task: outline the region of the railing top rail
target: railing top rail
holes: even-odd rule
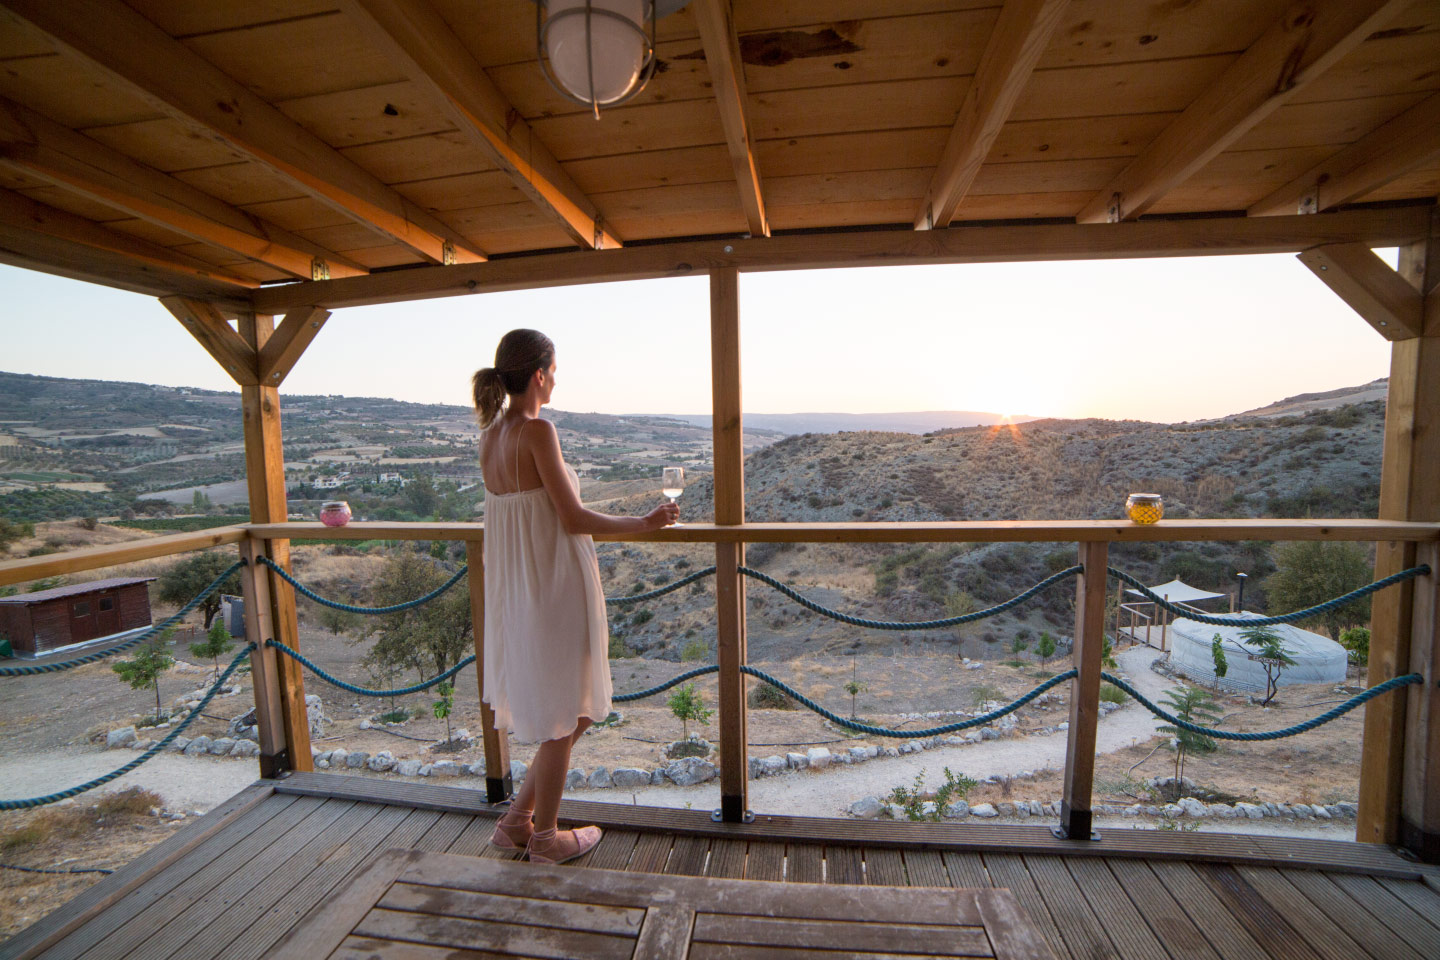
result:
[[[1368,519],[1177,519],[1145,525],[1109,520],[832,522],[719,524],[688,522],[683,526],[640,535],[598,535],[595,540],[674,543],[761,542],[1117,542],[1282,540],[1419,541],[1440,540],[1440,524]],[[254,537],[272,539],[483,540],[483,524],[447,522],[355,522],[333,529],[315,521],[243,525]]]
[[[239,542],[247,538],[247,532],[243,526],[228,526],[85,548],[0,562],[0,587],[48,577],[119,565],[135,561],[194,551]]]

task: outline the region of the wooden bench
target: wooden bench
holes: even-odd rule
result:
[[[266,957],[293,960],[361,960],[520,957],[610,960],[676,958],[699,960],[916,960],[943,957],[1053,960],[1053,953],[1009,890],[938,887],[887,887],[796,883],[635,873],[391,849],[302,919]]]

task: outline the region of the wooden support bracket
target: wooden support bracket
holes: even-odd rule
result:
[[[257,366],[257,354],[231,326],[222,313],[212,304],[186,297],[163,297],[160,301],[231,376],[241,386],[260,384]]]
[[[770,231],[761,184],[755,161],[748,115],[746,86],[737,37],[732,17],[730,0],[694,0],[690,8],[699,32],[741,201],[751,236],[768,238]]]
[[[259,383],[278,388],[308,346],[318,333],[330,315],[329,311],[316,307],[304,307],[290,312],[260,350],[257,364]]]
[[[248,537],[241,545],[241,556],[248,564],[241,576],[245,608],[245,639],[256,646],[250,657],[260,755],[260,776],[269,780],[292,768],[287,747],[276,650],[265,645],[266,641],[274,638],[274,633],[268,573],[261,564],[264,541]]]
[[[1389,341],[1419,337],[1422,329],[1422,297],[1419,291],[1362,243],[1340,243],[1315,247],[1298,254],[1298,259]]]

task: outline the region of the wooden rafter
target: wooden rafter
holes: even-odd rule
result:
[[[112,230],[91,220],[40,203],[11,190],[0,189],[0,224],[14,229],[31,231],[65,242],[120,255],[138,263],[171,272],[230,284],[237,293],[259,286],[256,281],[228,274],[222,269],[203,261],[127,234]]]
[[[123,3],[100,0],[75,0],[60,5],[46,0],[0,0],[6,8],[49,37],[59,48],[90,63],[168,115],[223,141],[270,167],[311,196],[379,234],[436,263],[482,261],[485,256],[459,234],[411,202]]]
[[[359,276],[369,272],[363,266],[234,207],[178,179],[140,163],[12,101],[0,97],[0,166],[27,174],[150,222],[274,267],[302,280],[314,279],[314,260],[321,260],[331,277]]]
[[[466,137],[479,147],[509,176],[516,186],[581,245],[599,250],[621,246],[620,241],[602,225],[595,207],[511,105],[428,0],[340,0],[340,6],[370,40],[423,89]]]
[[[231,376],[237,384],[253,386],[259,383],[257,364],[257,351],[246,342],[214,304],[192,298],[177,297],[163,297],[160,301]]]
[[[1409,5],[1410,0],[1310,0],[1285,6],[1283,14],[1141,153],[1085,206],[1076,219],[1083,224],[1133,219],[1146,211],[1170,190],[1190,177],[1235,141],[1356,47],[1401,9]]]
[[[1379,246],[1409,243],[1426,235],[1429,207],[1418,207],[1348,210],[1320,215],[1261,218],[1234,217],[1144,221],[1102,225],[1056,224],[972,227],[957,226],[941,231],[900,230],[823,233],[722,241],[693,241],[625,247],[619,250],[570,252],[509,258],[441,270],[425,267],[347,279],[269,287],[256,291],[251,300],[257,312],[273,314],[312,304],[330,308],[596,282],[689,276],[727,265],[750,271],[951,263],[1010,262],[1296,252],[1322,244],[1354,241]]]
[[[1422,294],[1362,243],[1342,243],[1319,246],[1299,253],[1298,258],[1386,339],[1397,340],[1420,336],[1422,323]]]
[[[1257,202],[1247,212],[1252,216],[1320,212],[1355,200],[1401,176],[1440,157],[1440,94],[1434,94]]]
[[[751,235],[769,237],[770,231],[764,199],[752,149],[745,80],[736,32],[733,22],[730,0],[693,0],[690,6],[701,40],[743,208]]]
[[[257,367],[260,382],[265,385],[278,387],[323,326],[330,315],[329,311],[313,307],[303,307],[289,313],[259,351]]]
[[[915,218],[915,229],[941,228],[950,225],[958,206],[968,192],[1068,5],[1068,0],[1007,0],[991,35],[972,83],[968,87],[939,164]]]

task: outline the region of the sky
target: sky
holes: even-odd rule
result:
[[[741,274],[742,409],[756,413],[974,410],[1016,415],[1181,421],[1225,416],[1301,393],[1358,385],[1388,375],[1389,345],[1290,254],[1258,256],[869,268]],[[391,397],[411,401],[469,404],[469,375],[491,362],[498,338],[514,326],[540,328],[558,344],[555,408],[581,412],[698,414],[711,410],[707,278],[691,277],[488,294],[336,311],[285,382],[281,392]],[[156,300],[142,295],[0,265],[0,371],[224,389],[235,385]]]

